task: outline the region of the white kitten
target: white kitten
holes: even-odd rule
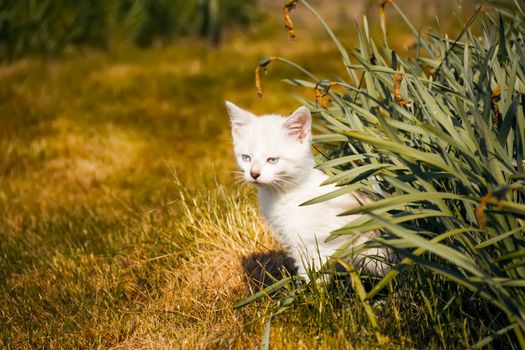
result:
[[[236,159],[246,181],[255,184],[259,189],[259,204],[262,212],[273,233],[294,259],[298,269],[298,274],[307,278],[303,262],[315,269],[319,268],[349,237],[341,237],[325,243],[331,232],[353,220],[358,216],[345,216],[341,217],[336,215],[369,200],[361,194],[354,193],[317,204],[302,206],[300,204],[336,189],[334,185],[319,186],[329,177],[322,172],[314,168],[314,160],[310,152],[311,142],[311,116],[307,107],[301,107],[286,118],[276,115],[267,115],[258,117],[238,107],[232,103],[226,102],[232,125],[233,142]],[[384,264],[358,256],[356,258],[367,272],[381,276],[389,268]],[[385,249],[369,249],[365,255],[387,256]],[[356,245],[368,240],[367,236],[362,236],[352,244]]]

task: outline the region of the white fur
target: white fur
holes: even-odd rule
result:
[[[369,200],[357,192],[324,202],[306,206],[300,204],[336,189],[334,185],[319,186],[329,177],[322,172],[314,168],[314,161],[310,151],[311,143],[311,118],[309,110],[305,107],[299,108],[287,118],[275,115],[256,116],[226,101],[232,124],[232,131],[235,155],[245,180],[256,185],[259,189],[259,206],[272,232],[295,260],[299,274],[306,277],[304,263],[317,270],[349,237],[341,237],[326,243],[331,232],[353,220],[358,216],[336,216],[344,211],[360,205],[359,201]],[[366,262],[365,269],[374,274],[382,274],[387,267],[382,264]],[[366,252],[366,255],[376,255],[387,256],[381,248]],[[367,236],[361,236],[353,245],[367,241]],[[267,160],[279,157],[278,161],[273,164]],[[250,173],[260,174],[255,180]]]

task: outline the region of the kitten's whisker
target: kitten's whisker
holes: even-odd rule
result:
[[[273,182],[269,182],[269,183],[264,184],[265,187],[272,191],[275,191],[275,184]]]
[[[290,180],[294,178],[292,178],[288,179],[283,177],[279,177],[278,176],[277,181],[284,183],[290,183],[290,184],[294,182]]]
[[[239,180],[243,180],[244,176],[243,178],[243,174],[234,174],[233,179]]]
[[[294,185],[296,183],[295,182],[290,180],[292,180],[296,178],[294,177],[289,175],[283,174],[279,174],[281,175],[277,175],[275,180],[273,181],[278,188],[280,192],[284,192],[290,185]]]
[[[247,183],[244,181],[240,180],[236,182],[235,185],[240,187],[243,186],[247,186]]]
[[[238,174],[238,175],[231,179],[230,182],[232,184],[239,186],[245,186],[247,183],[244,178],[243,175]]]
[[[273,181],[269,183],[268,184],[271,189],[277,192],[284,192],[286,185],[286,183],[282,181],[277,178]]]
[[[282,178],[295,178],[295,176],[294,175],[286,174],[278,174],[275,176]]]
[[[229,171],[224,171],[225,173],[234,174],[243,174],[243,172],[241,171],[236,170],[233,170]]]
[[[233,184],[238,186],[244,184],[244,174],[242,171],[236,170],[229,170],[223,172],[234,176],[228,179],[228,184]]]
[[[247,185],[248,184],[244,181],[243,181],[239,183],[239,188],[240,190],[244,190],[244,189]]]

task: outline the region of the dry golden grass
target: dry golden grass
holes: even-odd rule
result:
[[[224,99],[230,99],[259,113],[270,111],[288,113],[299,105],[277,79],[265,81],[267,97],[257,101],[253,84],[253,70],[260,56],[279,53],[274,42],[266,38],[256,44],[249,37],[237,36],[229,45],[214,51],[201,44],[181,42],[165,49],[145,51],[124,47],[110,54],[91,52],[55,60],[27,59],[0,68],[0,188],[0,346],[11,348],[198,348],[223,347],[244,349],[258,347],[266,315],[264,304],[234,311],[233,304],[249,295],[241,260],[241,256],[277,248],[262,223],[254,203],[254,192],[238,185],[230,171],[235,169]],[[284,348],[304,344],[306,348],[317,342],[314,335],[296,332],[294,327],[284,324],[272,330]],[[286,52],[308,64],[309,56],[330,55],[332,48],[316,46],[316,42],[307,42],[293,54],[288,45],[281,45]],[[290,68],[277,66],[271,70],[278,77],[292,74]],[[338,57],[333,54],[333,60],[327,58],[319,68],[331,66]]]

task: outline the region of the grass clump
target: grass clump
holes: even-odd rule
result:
[[[395,2],[385,1],[381,6],[383,41],[380,45],[370,36],[367,20],[357,31],[358,48],[347,50],[307,1],[291,1],[285,8],[304,5],[317,17],[339,50],[348,76],[334,80],[320,80],[304,70],[310,80],[290,79],[289,84],[313,89],[317,99],[305,102],[318,116],[316,140],[321,154],[319,165],[340,188],[331,194],[309,201],[313,203],[329,199],[359,188],[377,199],[372,203],[350,210],[342,215],[363,214],[360,218],[335,231],[333,235],[353,237],[374,230],[384,231],[384,236],[357,249],[384,244],[397,252],[402,261],[382,279],[370,281],[367,288],[350,265],[345,266],[351,280],[351,291],[361,309],[361,316],[341,308],[338,300],[350,286],[344,283],[335,295],[325,291],[323,286],[285,286],[278,292],[274,313],[299,313],[312,327],[342,329],[347,325],[365,323],[374,342],[409,346],[448,347],[459,342],[463,347],[502,346],[513,348],[525,348],[525,290],[523,265],[525,218],[524,158],[525,154],[525,73],[524,12],[519,2],[493,10],[479,6],[455,41],[433,33],[419,33]],[[413,57],[402,58],[388,45],[385,6],[393,6],[416,37]],[[481,23],[479,37],[469,28],[476,19]],[[353,252],[342,249],[334,258],[344,258]]]

